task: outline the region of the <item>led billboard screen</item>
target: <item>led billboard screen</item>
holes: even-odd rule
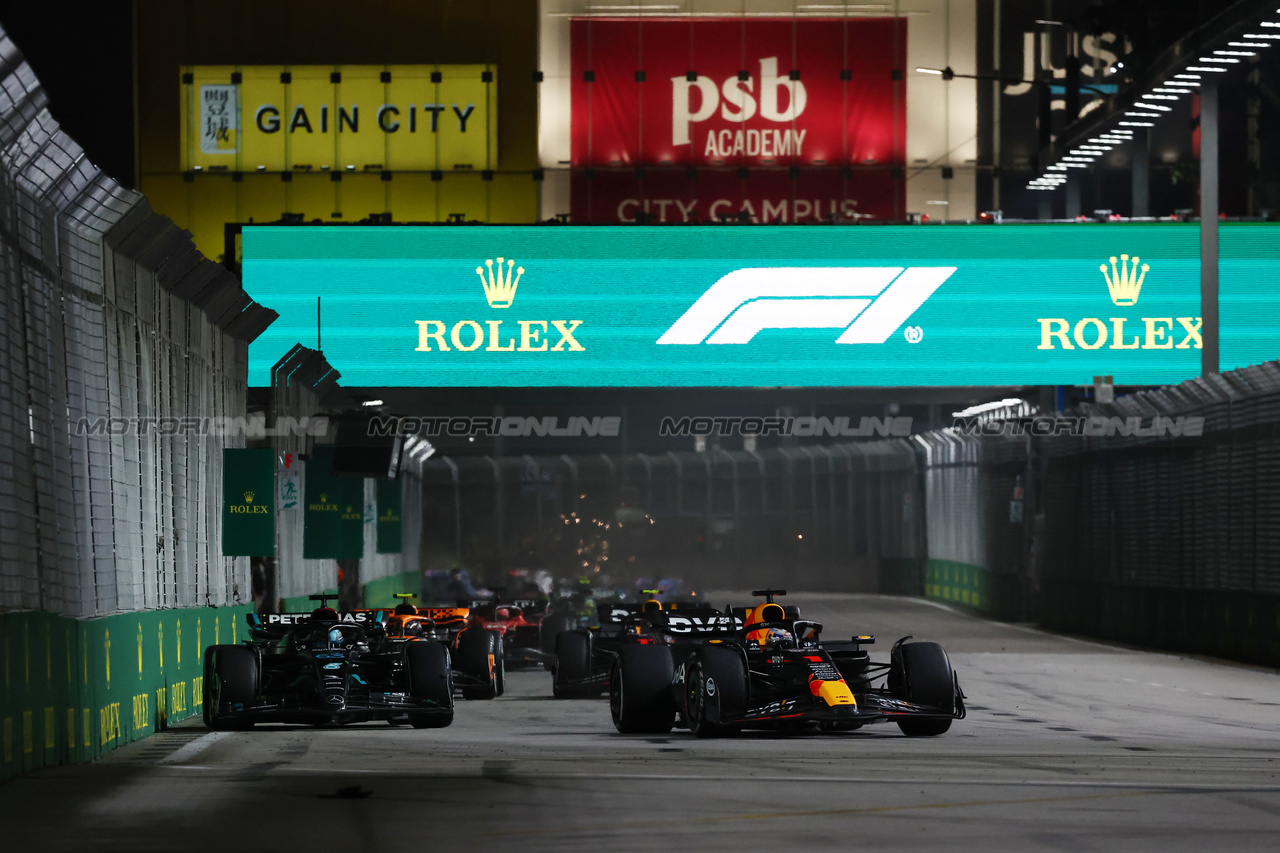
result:
[[[1089,384],[1095,375],[1112,375],[1119,384],[1175,384],[1200,373],[1199,230],[1191,225],[1012,225],[981,227],[769,227],[248,227],[242,236],[245,290],[282,315],[250,348],[250,385],[269,385],[270,368],[292,345],[316,340],[316,296],[323,297],[323,351],[348,386],[921,386]],[[1280,357],[1280,229],[1265,224],[1222,227],[1221,366],[1226,369]]]

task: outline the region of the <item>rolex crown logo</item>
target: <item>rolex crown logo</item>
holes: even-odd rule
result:
[[[490,308],[507,308],[511,306],[521,277],[524,272],[523,267],[514,268],[515,277],[513,282],[512,273],[515,261],[498,257],[496,261],[498,274],[494,274],[494,259],[485,260],[485,268],[477,267],[476,272],[481,281]],[[504,259],[506,264],[505,275],[503,269]]]
[[[320,498],[320,502],[323,503],[327,503],[327,494],[325,493],[321,493]]]
[[[1117,259],[1114,255],[1109,259],[1111,266],[1110,271],[1104,263],[1099,268],[1104,275],[1112,301],[1116,306],[1132,306],[1137,302],[1149,265],[1142,264],[1139,271],[1140,257],[1134,256],[1131,260],[1128,254],[1119,255],[1120,265],[1118,272],[1116,265]]]
[[[252,504],[255,492],[250,491],[246,491],[244,494],[246,504]]]

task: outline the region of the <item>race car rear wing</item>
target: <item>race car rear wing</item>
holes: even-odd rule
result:
[[[246,620],[252,629],[285,629],[310,623],[312,612],[304,612],[267,614],[262,616],[255,613],[246,614]],[[387,611],[336,611],[337,623],[362,627],[374,627],[382,624],[386,621]]]
[[[690,608],[677,611],[657,611],[648,614],[650,623],[656,631],[678,635],[685,635],[701,637],[734,637],[742,627],[742,621],[733,616],[712,608]]]

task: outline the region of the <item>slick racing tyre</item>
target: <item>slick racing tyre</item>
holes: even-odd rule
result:
[[[951,714],[956,710],[955,680],[948,656],[939,644],[927,642],[915,642],[900,645],[891,663],[889,686],[894,696],[907,702],[935,707],[942,713]],[[952,719],[915,719],[907,717],[896,720],[901,732],[910,737],[936,736],[948,732]]]
[[[257,694],[258,678],[258,664],[256,656],[252,650],[246,647],[230,645],[216,645],[206,648],[204,662],[203,713],[205,725],[214,730],[244,730],[252,728],[254,722],[249,717],[226,713],[236,706],[246,708],[252,704]]]
[[[444,643],[428,641],[409,642],[405,648],[405,663],[409,678],[409,692],[414,699],[430,701],[445,711],[414,711],[409,713],[408,720],[415,728],[441,728],[451,724],[454,716],[452,689],[452,674],[448,649]]]
[[[586,698],[599,695],[602,688],[598,685],[584,683],[593,675],[591,658],[590,639],[586,633],[578,631],[563,631],[556,637],[555,646],[556,663],[553,672],[553,696],[563,699]]]
[[[496,688],[496,696],[502,696],[505,692],[505,641],[503,635],[493,631],[495,638],[494,677]]]
[[[543,652],[549,654],[556,654],[556,647],[560,633],[571,628],[572,619],[568,614],[552,612],[545,616],[540,626],[540,647]]]
[[[671,696],[671,686],[674,675],[673,659],[669,647],[653,645],[624,645],[612,670],[609,682],[611,716],[617,731],[626,734],[669,732],[674,725],[676,708]]]
[[[505,680],[499,674],[502,664],[501,637],[494,632],[471,627],[461,632],[457,637],[456,658],[457,670],[482,683],[462,687],[462,696],[469,700],[486,700],[495,698],[499,693],[500,682]]]
[[[722,722],[725,718],[745,713],[747,678],[744,662],[736,651],[721,647],[708,647],[703,649],[691,660],[687,670],[685,689],[685,717],[691,732],[698,737],[717,737],[737,733],[739,727]]]

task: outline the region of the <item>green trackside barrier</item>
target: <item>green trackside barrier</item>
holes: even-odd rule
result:
[[[246,638],[245,616],[250,606],[136,612],[83,621],[43,612],[29,611],[0,614],[0,652],[4,689],[0,696],[0,780],[41,767],[94,760],[120,745],[147,736],[173,722],[202,713],[203,649],[216,643],[236,643]]]
[[[990,611],[992,602],[989,592],[989,570],[983,567],[952,561],[930,559],[925,566],[925,597],[961,604],[984,613]]]
[[[363,598],[366,608],[390,608],[401,602],[393,596],[397,593],[407,592],[421,596],[422,578],[416,570],[407,572],[372,581],[364,585]],[[423,602],[415,600],[415,604]]]

